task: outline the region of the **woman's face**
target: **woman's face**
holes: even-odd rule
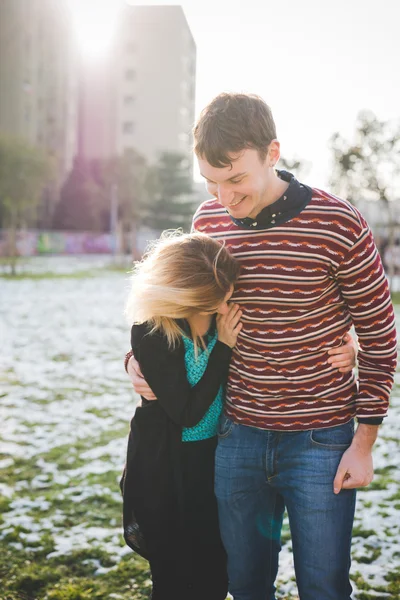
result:
[[[234,288],[233,284],[230,289],[226,295],[223,301],[218,307],[216,311],[217,314],[222,314],[222,315],[227,313],[229,309],[229,301],[233,293]]]
[[[211,315],[216,313],[219,314],[225,314],[228,312],[229,308],[229,301],[232,295],[234,290],[234,286],[232,284],[230,289],[225,296],[223,301],[219,304],[217,308],[209,311],[203,311],[198,313],[201,315]]]

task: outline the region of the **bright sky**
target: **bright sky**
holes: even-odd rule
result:
[[[287,0],[271,2],[267,0],[183,0],[183,6],[197,45],[197,85],[196,114],[215,95],[225,90],[254,92],[263,97],[271,106],[275,119],[283,156],[304,158],[313,163],[307,179],[314,186],[325,186],[329,177],[330,154],[328,150],[328,140],[336,130],[351,137],[357,113],[364,108],[371,109],[381,119],[400,118],[400,0],[336,0],[332,2],[317,0]]]
[[[381,119],[400,119],[400,0],[337,0],[328,2],[321,0],[283,0],[272,2],[265,0],[182,0],[182,5],[197,46],[197,79],[196,114],[220,91],[242,91],[258,93],[270,104],[275,118],[283,156],[301,158],[313,163],[306,180],[314,186],[326,186],[329,175],[330,154],[328,148],[328,139],[336,131],[351,137],[357,113],[362,109],[370,109]],[[153,0],[159,4],[171,4],[174,0]],[[142,0],[136,4],[153,4],[148,0]],[[96,0],[96,7],[105,2]],[[87,0],[79,0],[80,7]]]

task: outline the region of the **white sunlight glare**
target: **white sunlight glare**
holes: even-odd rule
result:
[[[75,31],[78,40],[82,55],[91,58],[99,58],[105,55],[110,47],[114,38],[123,3],[119,0],[66,0],[71,13]]]

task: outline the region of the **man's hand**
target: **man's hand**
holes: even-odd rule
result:
[[[327,362],[333,366],[331,367],[338,369],[339,372],[344,373],[351,371],[355,367],[357,355],[358,347],[356,342],[348,331],[343,339],[345,343],[341,346],[327,351],[330,357]]]
[[[147,400],[155,400],[157,399],[148,385],[143,376],[141,372],[139,364],[133,356],[129,360],[127,366],[127,372],[130,378],[135,391],[137,393],[142,396]]]
[[[343,489],[350,489],[368,486],[373,479],[373,471],[372,448],[377,436],[379,426],[363,424],[359,424],[351,445],[343,455],[336,473],[333,485],[335,494],[337,494]]]

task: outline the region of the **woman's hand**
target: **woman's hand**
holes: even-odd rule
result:
[[[226,313],[217,315],[217,326],[218,340],[232,348],[236,345],[237,337],[242,327],[242,323],[239,322],[242,315],[242,312],[237,304],[232,303],[228,305],[228,309]]]
[[[328,350],[330,357],[328,360],[332,367],[337,369],[339,372],[344,373],[351,371],[356,366],[356,362],[358,347],[356,342],[348,331],[343,339],[344,343],[342,346]]]

